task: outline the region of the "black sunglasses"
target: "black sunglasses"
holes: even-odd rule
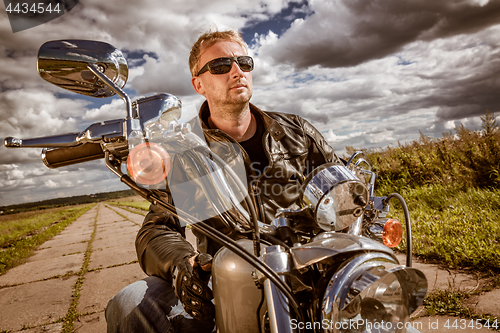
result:
[[[219,74],[226,74],[231,70],[233,62],[236,62],[242,71],[248,72],[253,70],[254,66],[253,59],[249,56],[239,56],[235,57],[223,57],[214,59],[205,64],[201,69],[196,76],[198,76],[207,71],[208,71],[212,74],[218,75]]]

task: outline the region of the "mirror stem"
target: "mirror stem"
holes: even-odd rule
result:
[[[137,118],[137,114],[133,110],[131,101],[128,95],[122,89],[117,86],[99,70],[99,67],[91,63],[87,64],[88,69],[102,81],[109,87],[118,95],[125,101],[127,110],[127,120],[130,119]]]

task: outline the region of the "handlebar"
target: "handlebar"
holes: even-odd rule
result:
[[[77,140],[80,133],[68,133],[66,134],[58,135],[27,139],[20,139],[12,137],[8,137],[4,139],[4,145],[9,148],[50,148],[67,147],[71,147],[75,146],[79,144]]]
[[[42,151],[42,159],[45,165],[49,168],[57,168],[74,164],[81,163],[104,158],[105,155],[99,143],[86,143],[81,145],[73,147],[51,148],[44,148]]]
[[[122,144],[116,144],[109,148],[115,155],[123,157],[122,151],[126,149],[127,143],[123,139],[124,128],[132,127],[134,118],[130,120],[130,124],[124,120],[120,119],[116,119],[92,124],[81,132],[25,139],[10,137],[4,138],[4,145],[9,148],[44,148],[42,151],[42,159],[45,165],[50,168],[56,168],[103,158],[105,156],[100,143],[119,142]]]

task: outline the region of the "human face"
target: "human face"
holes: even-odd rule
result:
[[[252,79],[251,72],[243,72],[237,63],[233,62],[231,69],[228,73],[224,74],[213,75],[208,71],[192,78],[192,83],[196,92],[204,96],[207,100],[211,109],[219,107],[238,106],[248,104],[253,92]],[[245,51],[238,43],[230,41],[221,41],[206,49],[201,55],[199,63],[201,66],[214,59],[222,57],[233,57],[246,55]]]

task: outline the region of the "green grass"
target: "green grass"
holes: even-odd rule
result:
[[[62,218],[65,214],[65,208],[56,208],[42,213],[39,211],[29,212],[12,215],[0,216],[0,246],[4,247],[8,245],[8,243],[24,235],[29,234],[49,225]]]
[[[413,245],[413,253],[420,257],[439,260],[451,268],[466,267],[482,270],[500,271],[500,189],[486,189],[470,188],[466,190],[462,190],[455,187],[436,184],[403,190],[399,193],[405,198],[409,210],[412,223]],[[403,215],[398,203],[393,199],[391,210],[403,224]],[[406,244],[404,240],[397,249],[406,250]]]
[[[457,316],[472,317],[473,311],[462,303],[468,298],[470,294],[451,289],[446,290],[437,290],[427,295],[426,299],[425,299],[423,304],[427,311],[427,314],[432,315],[450,315]]]
[[[50,239],[94,206],[95,205],[83,205],[64,209],[56,209],[52,211],[43,213],[37,212],[33,212],[10,215],[0,220],[0,234],[3,240],[4,247],[0,253],[0,275],[5,273],[9,269],[23,262],[24,259],[30,256],[35,248],[39,245]]]
[[[472,295],[481,293],[481,290],[473,292],[465,292],[451,288],[443,290],[436,290],[426,296],[423,305],[426,310],[426,314],[431,316],[438,315],[449,315],[464,318],[468,318],[464,323],[469,323],[472,318],[474,321],[475,327],[486,327],[496,331],[500,331],[500,318],[494,316],[481,314],[477,313],[474,309],[467,305],[467,301]]]
[[[118,206],[123,208],[124,207],[128,207],[138,209],[147,212],[151,203],[147,201],[111,201],[110,204]]]

